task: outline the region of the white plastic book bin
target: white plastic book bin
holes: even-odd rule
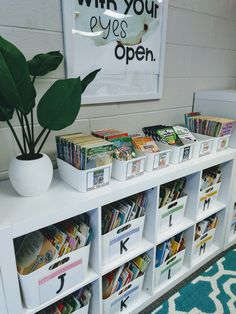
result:
[[[184,196],[178,199],[173,201],[162,207],[157,209],[158,234],[159,233],[165,232],[167,231],[174,227],[181,222],[184,215],[188,196],[186,193],[183,193]]]
[[[110,182],[112,165],[111,164],[87,170],[80,170],[67,163],[61,159],[57,158],[57,163],[60,175],[63,180],[71,186],[80,192],[87,192],[96,189],[100,188],[109,184]]]
[[[146,170],[144,171],[150,172],[155,170],[159,170],[165,168],[169,166],[171,157],[171,149],[167,149],[162,151],[154,153],[144,153],[137,151],[136,151],[139,156],[146,156],[144,169]]]
[[[231,225],[231,232],[234,236],[236,233],[236,221],[233,221]]]
[[[103,314],[107,314],[126,313],[130,313],[130,307],[133,303],[137,302],[138,299],[142,289],[144,277],[144,275],[140,276],[140,277],[129,283],[106,299],[103,300]]]
[[[73,312],[73,314],[88,314],[89,310],[89,304],[85,305],[87,306],[84,306],[81,308]]]
[[[143,174],[144,174],[145,156],[141,156],[141,157],[134,158],[128,161],[113,159],[112,168],[112,177],[119,181],[125,181],[134,178]]]
[[[215,137],[215,141],[213,147],[213,152],[218,152],[224,150],[228,148],[229,144],[230,136],[232,135],[224,135],[226,136],[219,137]]]
[[[102,236],[102,248],[103,264],[105,265],[111,262],[124,255],[128,255],[130,251],[138,247],[142,239],[144,224],[145,220],[145,216],[138,218],[128,222],[125,224],[109,232]]]
[[[85,279],[87,274],[88,265],[90,248],[90,243],[89,245],[67,254],[51,262],[29,274],[25,275],[18,274],[20,281],[21,288],[25,305],[29,308],[34,308],[58,296],[62,293],[71,288],[77,285]],[[51,269],[53,265],[57,264],[58,262],[64,260],[66,261],[63,264],[53,269]]]
[[[213,242],[216,228],[214,228],[203,234],[201,237],[194,241],[194,254],[195,258],[196,258],[203,255],[204,254],[208,251]]]
[[[205,135],[194,133],[192,133],[197,140],[197,141],[194,142],[194,145],[193,158],[198,158],[213,153],[214,144],[215,140],[213,137],[210,137]]]
[[[192,159],[193,153],[194,143],[189,143],[189,141],[184,141],[183,140],[184,144],[183,146],[174,146],[157,142],[158,146],[162,149],[160,150],[167,150],[171,149],[171,163],[177,164],[182,162],[187,161]]]
[[[159,286],[166,282],[167,281],[172,279],[182,268],[184,260],[185,252],[186,250],[184,249],[175,255],[171,257],[166,261],[158,267],[155,270],[155,286]]]
[[[207,188],[201,191],[200,190],[199,204],[198,209],[199,207],[199,213],[201,213],[207,211],[210,207],[211,209],[212,204],[217,200],[221,184],[221,182],[218,183]]]

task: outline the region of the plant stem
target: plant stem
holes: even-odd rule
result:
[[[40,133],[34,143],[35,148],[40,139],[43,135],[47,129],[45,127]]]
[[[34,123],[33,108],[31,111],[31,128],[32,136],[31,134],[32,138],[32,143],[34,143]],[[32,80],[32,84],[36,83],[35,82],[36,76],[33,76]],[[33,145],[33,154],[35,151],[35,145]]]
[[[33,146],[34,148],[34,143],[32,141],[30,129],[29,122],[27,117],[28,116],[24,114],[23,116],[24,116],[26,124],[27,131],[29,139],[29,146],[30,154],[33,154],[34,153],[34,149]]]
[[[34,137],[34,120],[33,113],[33,109],[31,109],[31,114],[30,112],[31,116],[31,130],[32,134],[31,132],[32,141],[33,145],[32,144],[33,148],[32,146],[33,150],[33,154],[35,152]]]
[[[16,109],[16,111],[21,127],[22,131],[22,135],[24,146],[24,150],[26,155],[27,154],[26,141],[27,143],[29,148],[29,141],[27,135],[25,131],[24,125],[23,114],[19,112],[20,111]]]
[[[38,154],[41,150],[49,135],[51,131],[52,130],[48,130],[48,131],[45,137],[38,150],[37,153]]]
[[[23,142],[25,154],[27,154],[26,142],[26,138],[25,134],[26,136],[24,126],[23,116],[21,112],[21,116],[22,126],[21,124],[22,132]]]
[[[10,120],[6,120],[6,121],[8,125],[11,130],[14,137],[20,150],[22,155],[24,155],[24,151],[22,146],[18,138],[14,129],[9,121]]]

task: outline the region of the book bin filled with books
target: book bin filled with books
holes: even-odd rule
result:
[[[205,118],[200,116],[197,123],[191,122],[195,126],[193,134],[184,127],[157,126],[145,127],[144,134],[131,134],[114,129],[95,130],[92,135],[79,133],[67,135],[61,135],[56,138],[59,171],[55,170],[53,185],[48,193],[37,198],[19,198],[12,194],[8,182],[0,182],[0,194],[2,209],[0,213],[0,243],[1,249],[0,266],[2,284],[7,307],[7,314],[137,314],[154,301],[235,242],[234,177],[236,151],[230,148],[214,151],[213,137],[226,136],[230,129],[230,125],[223,121],[199,122]],[[212,137],[202,139],[195,145],[199,135]],[[173,158],[175,149],[179,150]],[[197,153],[193,154],[197,145]]]

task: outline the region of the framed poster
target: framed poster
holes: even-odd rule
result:
[[[95,69],[102,68],[95,80],[88,87],[83,95],[83,103],[98,103],[158,99],[162,97],[167,18],[168,0],[62,0],[63,19],[64,31],[64,42],[66,62],[66,69],[67,77],[73,77],[80,76],[82,78]]]

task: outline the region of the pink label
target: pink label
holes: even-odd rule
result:
[[[82,259],[81,259],[77,261],[76,261],[61,268],[53,273],[52,273],[49,275],[39,280],[38,283],[40,285],[42,285],[48,281],[53,279],[53,278],[57,277],[62,274],[82,264]]]

